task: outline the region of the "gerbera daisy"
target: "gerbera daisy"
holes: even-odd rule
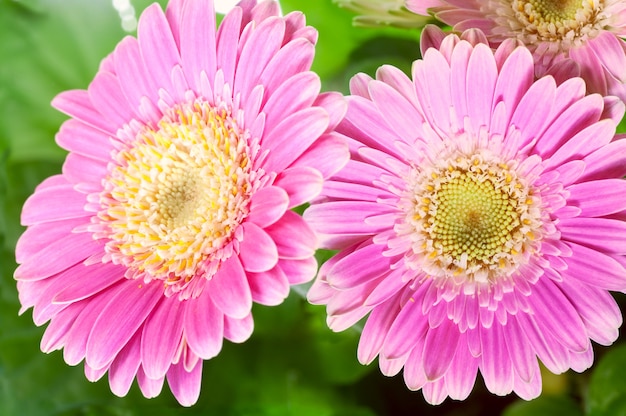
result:
[[[353,20],[354,24],[358,26],[372,26],[389,25],[408,28],[421,27],[433,19],[427,15],[419,16],[407,9],[404,4],[404,0],[334,0],[339,6],[353,11],[359,14]]]
[[[253,331],[252,302],[276,306],[288,295],[289,285],[310,281],[316,272],[317,237],[300,216],[290,210],[318,194],[324,178],[338,170],[348,159],[347,145],[331,131],[345,111],[343,97],[336,93],[320,94],[320,79],[310,71],[317,31],[307,26],[301,12],[279,17],[277,2],[245,0],[228,13],[217,30],[212,0],[172,0],[164,13],[156,3],[144,11],[139,21],[137,38],[126,37],[105,61],[87,90],[66,91],[55,98],[52,105],[73,117],[64,123],[57,136],[58,144],[69,151],[61,174],[45,180],[25,203],[21,221],[28,227],[17,244],[16,255],[19,266],[15,272],[23,311],[34,306],[33,319],[38,326],[50,321],[40,345],[45,352],[63,348],[64,360],[72,366],[84,360],[87,378],[97,380],[107,372],[112,391],[121,397],[127,393],[135,376],[144,395],[151,398],[160,392],[165,377],[179,403],[190,406],[199,398],[202,361],[218,354],[224,338],[234,342],[244,342]]]
[[[626,43],[622,38],[626,37],[626,2],[619,0],[540,0],[536,1],[524,0],[427,0],[428,6],[438,19],[452,26],[456,31],[463,31],[470,28],[478,28],[485,32],[493,46],[497,46],[506,38],[517,38],[533,52],[537,76],[544,76],[547,69],[565,58],[571,58],[580,65],[581,76],[586,80],[589,92],[619,96],[622,100],[626,100]],[[424,0],[406,0],[407,8],[419,14],[425,14]]]
[[[623,318],[609,290],[626,291],[626,180],[626,140],[614,139],[615,127],[625,111],[622,101],[586,94],[584,80],[575,77],[559,85],[549,76],[535,80],[531,53],[525,48],[491,50],[474,30],[463,36],[472,43],[450,34],[441,41],[439,49],[430,47],[414,65],[411,79],[392,66],[380,67],[375,80],[361,73],[352,79],[347,115],[336,130],[350,139],[351,161],[325,185],[321,195],[304,215],[322,239],[322,246],[341,252],[323,265],[307,297],[314,304],[327,304],[328,324],[335,331],[344,330],[368,315],[359,343],[358,358],[365,365],[378,357],[382,373],[391,376],[402,370],[408,388],[421,389],[427,401],[436,405],[448,397],[460,400],[470,395],[479,370],[488,389],[499,396],[514,392],[528,400],[540,395],[541,381],[538,359],[552,372],[581,371],[593,364],[592,340],[607,346],[615,340]]]

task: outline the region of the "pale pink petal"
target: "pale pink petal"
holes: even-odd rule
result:
[[[181,12],[180,31],[180,54],[187,80],[198,88],[200,84],[200,75],[204,71],[211,80],[215,75],[217,60],[216,43],[215,14],[213,2],[197,1],[185,1]]]

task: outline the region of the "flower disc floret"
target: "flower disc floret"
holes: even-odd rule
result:
[[[395,225],[400,237],[405,234],[413,240],[413,253],[423,261],[409,261],[408,266],[414,269],[421,268],[434,277],[463,279],[481,283],[494,282],[500,276],[509,276],[525,263],[523,259],[536,250],[537,242],[536,236],[540,233],[541,223],[540,198],[534,196],[535,192],[526,179],[515,170],[518,164],[515,160],[504,162],[485,149],[470,155],[458,153],[437,159],[433,166],[415,168],[407,182],[409,186],[405,198],[406,215],[405,224]]]
[[[248,214],[252,189],[249,138],[247,133],[239,127],[226,106],[214,107],[200,100],[171,109],[159,123],[157,129],[147,128],[138,133],[135,141],[121,149],[115,156],[100,199],[103,210],[98,213],[99,225],[104,228],[101,236],[109,239],[106,245],[107,256],[113,262],[128,267],[127,278],[161,279],[176,292],[195,276],[211,278],[225,255],[224,249],[232,239],[234,232]]]

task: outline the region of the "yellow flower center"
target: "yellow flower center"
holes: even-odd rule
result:
[[[457,153],[450,157],[444,157],[432,166],[416,168],[409,182],[409,203],[406,209],[406,228],[400,227],[400,233],[408,234],[413,242],[413,255],[408,256],[411,263],[416,254],[420,264],[408,264],[414,268],[420,268],[433,277],[452,277],[475,282],[495,282],[498,277],[511,275],[535,249],[536,242],[542,225],[541,219],[540,200],[528,182],[517,171],[517,161],[504,162],[485,150],[469,155]]]
[[[213,107],[202,101],[173,108],[159,123],[157,129],[146,129],[137,135],[135,140],[116,154],[100,200],[102,208],[98,215],[100,222],[105,226],[106,250],[111,260],[128,268],[127,278],[159,279],[170,285],[182,287],[198,274],[210,279],[222,259],[233,253],[225,249],[232,239],[236,228],[247,215],[251,188],[251,163],[246,133],[241,131],[227,109]]]
[[[604,0],[512,0],[512,7],[515,23],[511,22],[512,28],[518,26],[524,35],[525,43],[532,44],[538,41],[546,41],[557,42],[566,49],[589,36],[595,36],[595,32],[603,26],[599,16],[604,6]]]

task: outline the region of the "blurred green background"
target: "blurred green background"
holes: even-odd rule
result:
[[[376,364],[364,368],[356,361],[357,329],[334,334],[325,327],[325,308],[308,305],[302,295],[306,288],[298,288],[283,305],[271,308],[255,305],[254,312],[256,329],[250,340],[240,346],[226,342],[218,358],[205,362],[201,397],[193,408],[181,408],[166,387],[157,399],[144,399],[135,384],[127,397],[119,398],[110,393],[106,377],[94,384],[85,379],[82,366],[70,367],[64,363],[61,352],[42,354],[38,346],[44,329],[33,326],[30,311],[18,317],[19,304],[13,276],[15,243],[23,230],[19,223],[20,206],[44,178],[59,172],[66,153],[55,145],[54,136],[65,117],[48,105],[56,94],[66,89],[86,88],[102,60],[126,34],[120,16],[110,0],[0,0],[0,416],[57,415],[246,415],[277,416],[464,415],[505,414],[509,416],[566,414],[571,415],[626,415],[626,346],[618,345],[608,348],[595,347],[599,362],[584,374],[544,375],[544,394],[533,402],[521,402],[515,396],[497,397],[487,393],[479,379],[472,395],[464,402],[447,401],[436,408],[425,403],[420,392],[409,392],[400,376],[388,378],[381,375]],[[419,55],[419,33],[415,30],[356,28],[351,25],[352,14],[335,6],[330,0],[282,0],[283,11],[302,10],[320,33],[314,68],[321,76],[325,90],[347,91],[349,77],[361,71],[371,74],[382,64],[393,64],[406,71]],[[152,0],[131,0],[137,16]],[[624,307],[622,294],[617,298]]]

